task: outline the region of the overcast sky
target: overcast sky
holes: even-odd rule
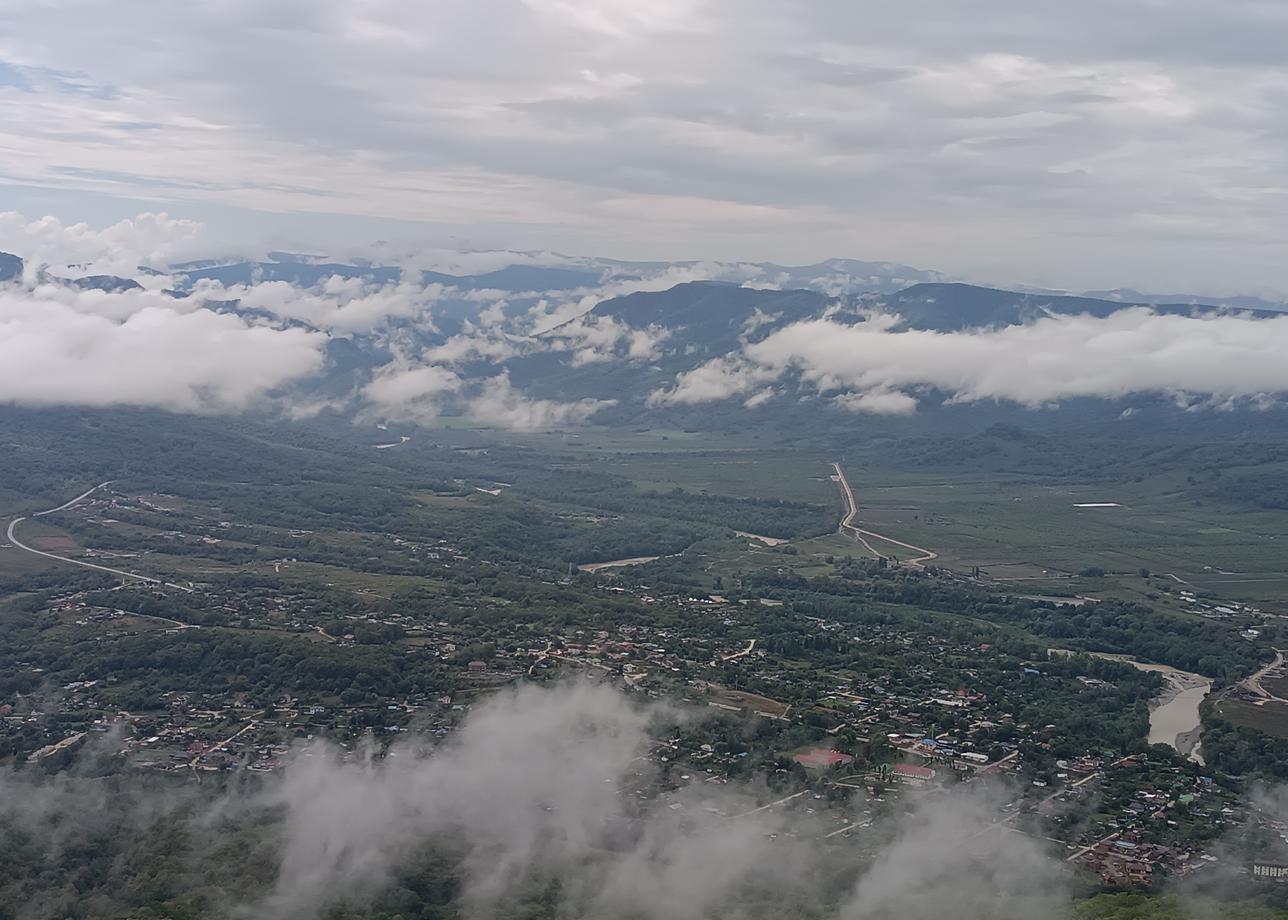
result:
[[[833,256],[895,260],[975,278],[1079,288],[1130,285],[1158,290],[1288,291],[1288,64],[1288,4],[1275,0],[1034,0],[875,2],[868,0],[496,0],[232,0],[158,4],[141,0],[0,0],[0,209],[101,223],[150,209],[204,221],[218,239],[332,248],[381,238],[465,247],[543,248],[628,258],[768,259],[801,263]]]

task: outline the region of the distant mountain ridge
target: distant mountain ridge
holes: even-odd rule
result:
[[[1225,297],[1215,297],[1192,294],[1150,294],[1127,288],[1084,292],[1083,296],[1093,298],[1115,301],[1154,305],[1159,304],[1177,305],[1184,304],[1211,304],[1238,309],[1266,310],[1276,312],[1288,312],[1288,304],[1259,297],[1238,295]]]
[[[832,298],[812,290],[768,290],[749,288],[722,282],[696,281],[683,283],[664,291],[634,293],[600,302],[590,311],[589,316],[611,318],[634,328],[659,326],[681,334],[684,343],[707,347],[720,344],[735,345],[741,335],[767,327],[772,328],[818,316],[833,302]]]
[[[1054,295],[1017,292],[953,282],[945,283],[918,284],[883,299],[888,311],[902,316],[905,327],[948,332],[968,329],[1019,324],[1050,314],[1064,315],[1085,314],[1102,318],[1132,306],[1147,306],[1159,313],[1182,315],[1198,313],[1240,312],[1266,318],[1282,316],[1281,312],[1268,309],[1250,309],[1219,304],[1134,302],[1067,295]]]
[[[582,265],[551,265],[515,264],[479,274],[452,274],[428,270],[409,273],[422,284],[440,284],[466,291],[494,290],[512,293],[563,291],[597,287],[609,278],[635,281],[649,274],[667,270],[741,275],[743,279],[784,288],[815,289],[830,293],[893,292],[914,283],[944,280],[941,274],[895,263],[834,259],[806,266],[785,266],[774,263],[646,262],[588,259]],[[188,289],[203,279],[229,286],[276,280],[310,288],[331,275],[347,278],[363,278],[382,285],[408,279],[408,273],[399,267],[326,261],[315,257],[293,258],[284,253],[273,253],[270,260],[223,263],[204,261],[171,265],[181,288]]]
[[[632,282],[669,272],[690,277],[684,280],[746,284],[764,289],[807,290],[835,297],[860,294],[892,295],[911,312],[922,313],[918,300],[933,295],[933,285],[958,284],[980,290],[1000,290],[957,281],[939,272],[896,263],[834,258],[799,267],[770,262],[702,261],[631,261],[539,253],[505,252],[470,254],[539,261],[516,261],[491,270],[474,273],[456,273],[427,269],[410,269],[361,261],[340,261],[320,255],[272,251],[265,260],[195,260],[162,267],[139,266],[138,275],[174,277],[176,290],[187,291],[205,279],[228,287],[274,281],[310,288],[333,276],[378,284],[405,283],[439,285],[469,295],[482,291],[494,291],[530,299],[553,292],[591,291],[609,282]],[[1251,296],[1208,298],[1185,294],[1163,295],[1144,293],[1127,288],[1077,293],[1023,288],[1006,293],[1036,303],[1059,298],[1056,302],[1087,301],[1088,311],[1101,315],[1101,303],[1154,305],[1173,313],[1184,306],[1223,307],[1246,310],[1288,311],[1288,304]],[[112,291],[131,289],[137,282],[111,274],[68,279],[51,278],[87,289]],[[20,278],[24,267],[20,257],[0,251],[0,282]],[[466,305],[455,304],[457,313]]]
[[[9,282],[21,278],[24,268],[24,260],[17,256],[6,252],[0,252],[0,282]]]

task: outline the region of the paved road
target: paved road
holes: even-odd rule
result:
[[[112,481],[108,480],[92,487],[76,497],[55,508],[50,509],[43,511],[34,513],[33,516],[37,517],[59,512],[70,508],[77,504],[89,496],[94,492],[109,485]]]
[[[246,725],[232,735],[219,742],[196,756],[187,764],[189,768],[195,769],[202,758],[208,755],[222,750],[229,744],[247,732],[255,728],[258,723],[258,719],[251,719]]]
[[[864,537],[872,537],[920,554],[916,559],[906,560],[906,564],[919,567],[937,558],[938,554],[934,551],[897,540],[884,535],[857,527],[853,523],[858,513],[858,507],[851,487],[840,464],[833,462],[836,479],[841,486],[846,499],[848,509],[838,528],[842,532],[848,532],[877,557],[881,555],[867,541]]]
[[[824,835],[824,839],[829,839],[853,830],[860,828],[864,825],[865,821],[856,821],[848,825]],[[869,818],[866,823],[871,823]]]
[[[973,839],[997,829],[1010,830],[1019,830],[1012,825],[1021,817],[1021,813],[1017,811],[1003,818],[997,819],[984,828],[971,835],[968,839]],[[1076,789],[1104,775],[1104,769],[1098,769],[1070,785],[1069,789]],[[1042,799],[1035,808],[1039,809],[1054,800],[1065,791],[1066,787],[1060,787]],[[1091,849],[1098,843],[1104,841],[1098,841],[1081,849],[1068,860],[1071,861]],[[1129,754],[1109,766],[1117,766],[1126,760],[1131,759]],[[1104,840],[1112,839],[1117,836],[1116,832]],[[1013,752],[1007,759],[1015,756],[1018,752]]]
[[[740,818],[749,816],[763,812],[796,799],[807,794],[808,790],[795,793],[775,801],[751,810],[730,817],[736,818]]]
[[[156,578],[54,554],[34,548],[22,542],[16,535],[17,526],[27,517],[18,517],[9,522],[6,533],[6,539],[16,548],[36,555],[111,574],[121,577],[186,591],[192,590],[183,586],[166,582]],[[112,481],[99,484],[58,507],[35,513],[31,517],[39,517],[69,509]]]

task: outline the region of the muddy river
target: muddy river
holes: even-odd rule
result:
[[[1126,656],[1112,655],[1099,656],[1125,662],[1140,670],[1158,672],[1167,682],[1167,688],[1151,703],[1149,742],[1169,745],[1198,763],[1203,763],[1199,745],[1200,724],[1199,707],[1210,691],[1212,685],[1209,678],[1163,665],[1136,661]]]

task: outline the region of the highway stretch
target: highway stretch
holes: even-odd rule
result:
[[[63,556],[37,549],[22,542],[17,535],[17,528],[20,523],[28,518],[25,516],[12,519],[7,527],[6,538],[11,545],[18,549],[39,556],[103,572],[124,578],[188,591],[192,589],[156,578]],[[99,484],[57,507],[34,513],[30,517],[39,517],[70,509],[100,489],[110,484],[110,480]]]
[[[835,473],[835,478],[841,486],[847,505],[847,511],[839,525],[840,532],[849,534],[876,556],[884,555],[873,548],[866,538],[871,537],[911,551],[920,554],[917,558],[906,560],[906,564],[919,567],[937,558],[938,554],[931,550],[913,545],[878,533],[860,528],[853,523],[858,514],[858,508],[852,488],[839,462],[833,462],[832,466]]]

